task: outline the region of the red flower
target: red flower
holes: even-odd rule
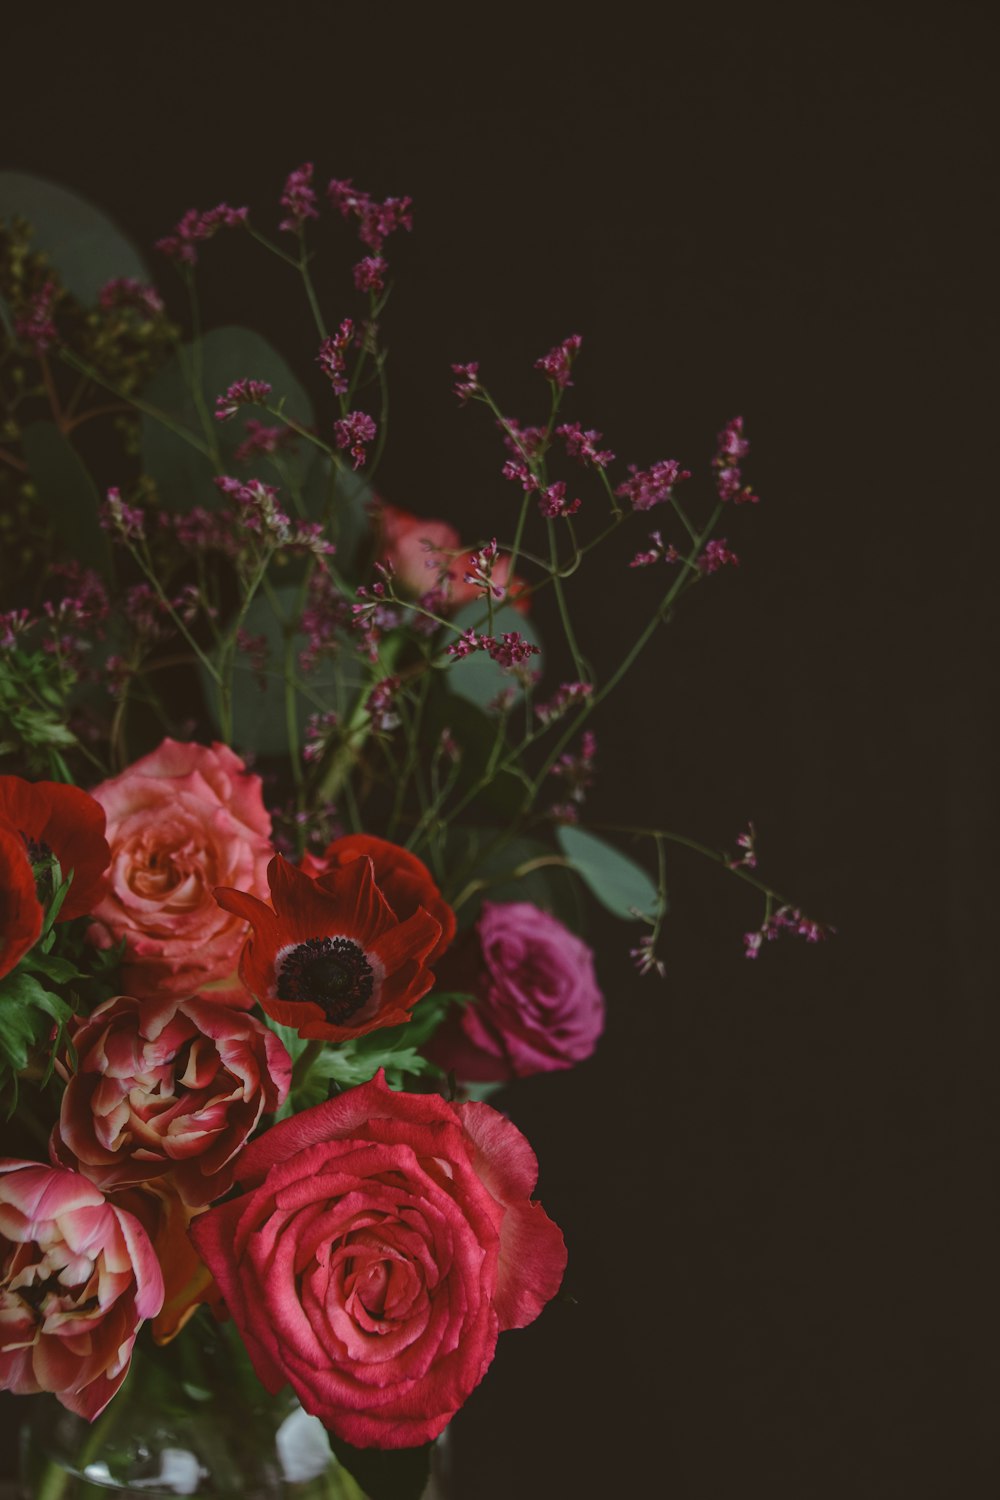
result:
[[[371,861],[376,885],[399,921],[405,921],[421,907],[439,922],[442,930],[439,941],[428,957],[427,964],[433,964],[451,944],[456,928],[455,913],[443,898],[425,864],[416,856],[394,843],[367,834],[352,834],[333,840],[319,858],[305,853],[299,867],[326,889],[325,876],[332,870],[341,869],[351,861],[367,856]]]
[[[78,787],[52,782],[28,782],[17,776],[0,776],[0,822],[22,837],[30,864],[49,853],[57,857],[64,880],[72,870],[73,880],[57,918],[64,921],[90,913],[104,895],[107,884],[104,873],[110,862],[109,846],[104,836],[106,819],[103,807],[90,795]]]
[[[274,1393],[289,1381],[304,1407],[337,1435],[357,1447],[397,1448],[422,1444],[438,1435],[482,1378],[493,1357],[499,1332],[531,1324],[559,1288],[567,1258],[562,1234],[533,1197],[538,1166],[529,1143],[511,1122],[484,1103],[450,1104],[440,1097],[390,1091],[381,1072],[370,1082],[276,1124],[250,1143],[235,1165],[241,1194],[196,1217],[189,1232],[217,1282],[264,1388]]]
[[[23,838],[11,828],[0,825],[0,978],[10,972],[38,939],[43,921],[43,911],[36,894],[34,877]]]
[[[343,1042],[382,1027],[406,1023],[413,1004],[430,989],[434,977],[426,965],[441,939],[442,924],[421,906],[404,921],[399,921],[375,881],[371,859],[358,857],[327,873],[320,884],[278,855],[267,867],[273,908],[245,892],[218,887],[215,899],[226,910],[249,921],[254,928],[240,959],[240,977],[268,1015],[282,1024],[295,1027],[303,1038]]]

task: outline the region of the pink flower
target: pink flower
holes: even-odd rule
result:
[[[270,817],[264,805],[260,778],[249,773],[236,755],[224,745],[183,744],[167,738],[158,749],[93,790],[92,796],[106,809],[111,889],[93,912],[92,940],[105,947],[125,936],[124,985],[135,996],[189,995],[209,985],[236,984],[236,969],[247,930],[244,920],[222,910],[213,899],[215,886],[225,885],[262,896],[267,894],[266,870],[273,851],[270,841]]]
[[[469,1081],[502,1081],[570,1067],[591,1055],[604,1026],[604,1001],[597,984],[591,949],[557,920],[529,902],[499,904],[484,902],[477,926],[457,946],[438,977],[442,985],[473,992],[477,1002],[455,1012],[435,1036],[428,1050],[434,1062]]]
[[[111,1204],[94,1184],[76,1172],[10,1159],[0,1161],[0,1387],[22,1395],[53,1391],[64,1406],[91,1421],[104,1409],[126,1377],[138,1327],[161,1310],[164,1292],[162,1272],[146,1231],[133,1215]]]
[[[108,1000],[74,1027],[70,1038],[76,1060],[62,1097],[60,1119],[53,1132],[52,1157],[75,1167],[106,1192],[168,1178],[185,1204],[197,1208],[222,1196],[232,1184],[234,1160],[264,1113],[276,1111],[288,1092],[292,1062],[278,1036],[250,1015],[231,1006],[198,999],[157,998],[140,1001],[124,996]]]
[[[437,1095],[393,1092],[380,1072],[371,1082],[285,1120],[250,1144],[236,1166],[243,1194],[196,1218],[191,1235],[214,1275],[262,1382],[273,1393],[289,1381],[303,1405],[341,1438],[359,1447],[393,1448],[420,1445],[440,1433],[483,1376],[493,1357],[499,1331],[529,1324],[558,1289],[567,1258],[561,1233],[531,1196],[538,1176],[535,1155],[516,1127],[484,1103],[450,1104]]]

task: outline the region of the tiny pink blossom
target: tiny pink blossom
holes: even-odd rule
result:
[[[716,473],[716,487],[720,501],[738,504],[749,503],[754,504],[759,503],[759,498],[749,485],[744,485],[740,462],[749,451],[749,443],[743,435],[743,417],[736,417],[719,433],[717,451],[712,463]]]
[[[570,375],[573,362],[582,345],[582,336],[572,335],[549,351],[546,355],[535,361],[534,368],[542,371],[557,388],[562,389],[573,384]]]
[[[739,566],[739,558],[727,545],[726,539],[721,538],[708,541],[702,553],[697,560],[697,566],[704,575],[709,575],[714,573],[724,566],[728,565]]]
[[[101,508],[99,520],[102,529],[115,534],[120,538],[127,541],[143,541],[145,537],[145,514],[140,508],[127,505],[122,499],[119,488],[113,487],[107,491],[106,503]]]
[[[350,449],[354,469],[359,468],[367,460],[366,444],[374,440],[377,431],[375,422],[372,417],[360,411],[354,411],[334,423],[334,434],[337,447],[342,450]]]
[[[138,279],[131,277],[118,277],[107,282],[101,289],[99,295],[99,304],[102,310],[108,311],[120,307],[130,306],[151,316],[158,316],[164,312],[164,305],[161,297],[154,287],[141,283]]]
[[[581,503],[579,497],[571,501],[566,500],[566,485],[564,481],[557,481],[540,492],[539,499],[539,508],[542,515],[549,519],[559,517],[568,517],[576,513],[580,509]]]
[[[197,262],[196,244],[213,236],[219,228],[245,226],[248,219],[247,207],[234,208],[222,202],[216,208],[200,213],[194,209],[188,210],[175,227],[172,234],[157,241],[156,248],[175,261],[192,266]]]
[[[380,294],[384,289],[384,280],[387,269],[387,263],[383,257],[378,256],[365,257],[354,266],[353,273],[354,284],[357,290]]]
[[[556,434],[564,438],[568,455],[579,459],[581,463],[603,468],[615,460],[615,454],[610,450],[598,450],[596,444],[602,439],[602,434],[594,429],[583,431],[580,422],[564,424],[556,428]]]
[[[313,165],[310,161],[289,174],[280,201],[282,207],[288,211],[288,216],[279,223],[279,230],[298,234],[302,233],[306,220],[319,218],[316,206],[317,196],[311,185],[313,173]]]
[[[58,293],[56,282],[49,280],[32,296],[26,312],[15,320],[15,333],[18,338],[30,345],[36,355],[44,355],[58,340],[58,332],[52,317],[52,309]]]
[[[629,465],[630,478],[615,490],[616,497],[628,500],[635,511],[646,511],[656,505],[672,500],[674,486],[690,477],[690,471],[683,470],[677,460],[660,460],[647,471],[639,471],[634,464]]]
[[[463,404],[480,393],[481,389],[478,378],[479,366],[478,361],[465,364],[451,364],[452,371],[458,377],[453,388],[454,393]]]
[[[354,324],[350,318],[345,318],[341,323],[336,334],[331,335],[326,338],[320,348],[317,360],[321,368],[330,380],[335,394],[342,395],[348,390],[348,381],[346,377],[346,351],[350,346],[354,336]]]
[[[216,397],[215,419],[219,421],[225,421],[233,418],[240,407],[246,405],[265,405],[272,390],[271,385],[266,382],[245,377],[230,385],[224,395]]]

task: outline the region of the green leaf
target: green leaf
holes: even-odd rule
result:
[[[512,702],[518,702],[523,695],[523,690],[517,678],[503,669],[483,651],[477,651],[464,658],[452,661],[447,671],[446,682],[451,692],[485,710],[504,691],[513,691]],[[492,635],[499,640],[503,633],[518,632],[524,640],[541,647],[541,642],[536,625],[511,606],[503,605],[494,611]],[[457,611],[453,618],[453,624],[462,631],[474,628],[481,634],[490,634],[484,602],[474,602]]]
[[[576,826],[561,826],[556,832],[559,844],[577,872],[600,903],[613,914],[624,919],[634,919],[636,910],[646,917],[654,917],[658,908],[658,888],[637,863],[595,835]]]
[[[358,1483],[368,1500],[420,1500],[430,1475],[430,1457],[433,1444],[429,1443],[417,1448],[380,1449],[376,1448],[357,1449],[330,1432],[330,1443],[336,1458]]]
[[[363,547],[371,528],[368,507],[374,493],[362,476],[343,466],[334,469],[330,459],[317,452],[303,487],[303,503],[310,519],[327,522],[327,537],[336,545],[336,565],[340,576],[358,579]]]
[[[204,336],[198,345],[186,345],[154,376],[142,393],[143,400],[166,414],[191,435],[194,444],[151,415],[144,413],[141,425],[141,457],[144,471],[155,479],[161,502],[168,508],[186,510],[196,504],[219,509],[225,502],[211,481],[216,474],[247,474],[251,471],[235,463],[234,451],[245,440],[247,419],[274,423],[260,407],[241,407],[230,421],[215,421],[215,398],[241,377],[267,381],[272,386],[271,405],[284,401],[286,414],[307,429],[315,422],[311,401],[283,358],[258,333],[235,325],[214,330]],[[283,456],[300,483],[304,483],[318,450],[303,438],[297,454],[289,452]],[[197,360],[201,363],[200,388],[205,416],[200,414],[192,391]],[[217,462],[203,451],[206,444],[219,455]]]
[[[447,691],[435,681],[428,696],[423,719],[423,728],[428,748],[436,744],[446,727],[460,747],[461,757],[453,797],[463,796],[485,777],[496,738],[498,722],[472,703]],[[493,773],[477,791],[475,805],[478,814],[510,820],[519,813],[525,792],[524,783],[512,770]],[[447,818],[448,806],[446,802],[443,812]]]
[[[25,956],[23,962],[32,972],[40,974],[55,983],[66,983],[86,977],[72,962],[62,957],[38,955],[37,946]]]
[[[528,901],[555,916],[577,934],[583,931],[584,911],[574,873],[562,865],[542,865],[515,877],[514,872],[526,864],[556,855],[552,847],[539,840],[526,837],[510,838],[492,850],[488,847],[501,831],[493,827],[457,829],[449,848],[449,866],[468,865],[464,882],[483,879],[489,883],[465,900],[457,912],[460,929],[468,927],[479,917],[483,901],[502,903]]]
[[[286,621],[295,620],[301,612],[300,591],[290,584],[273,589],[270,596],[260,592],[250,605],[242,626],[251,637],[265,636],[268,650],[267,673],[262,685],[247,659],[237,652],[233,684],[233,741],[243,752],[250,750],[262,755],[287,754],[289,749],[285,677]],[[301,747],[309,714],[335,711],[345,723],[367,681],[363,666],[353,654],[349,641],[336,657],[324,657],[310,674],[300,672],[298,654],[307,644],[306,636],[296,633],[291,636],[292,670],[302,690],[293,689],[295,700],[295,720]],[[206,668],[199,666],[208,712],[218,732],[222,733],[217,688]]]
[[[51,1018],[61,1025],[72,1013],[72,1008],[58,996],[44,989],[37,979],[19,968],[0,981],[0,1052],[15,1071],[27,1066],[30,1050],[42,1044],[50,1028],[44,1017]]]
[[[96,302],[100,289],[110,279],[123,276],[149,282],[150,274],[137,250],[106,215],[74,193],[47,180],[15,171],[4,171],[0,173],[0,219],[24,218],[34,227],[33,248],[45,252],[67,290],[86,306]]]
[[[93,481],[69,440],[52,421],[38,421],[27,426],[22,433],[22,443],[29,474],[40,503],[51,521],[59,545],[76,560],[106,575],[109,568],[110,551],[107,537],[99,525],[100,496]]]

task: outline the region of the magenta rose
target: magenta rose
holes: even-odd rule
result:
[[[292,1061],[280,1039],[252,1016],[231,1006],[200,999],[135,999],[123,996],[106,1001],[70,1033],[76,1061],[63,1094],[59,1124],[53,1129],[52,1157],[76,1168],[106,1192],[167,1179],[188,1206],[200,1207],[223,1195],[233,1183],[234,1160],[265,1112],[274,1112],[288,1093]]]
[[[159,1312],[163,1299],[163,1274],[146,1232],[134,1216],[106,1200],[100,1189],[76,1172],[4,1158],[0,1163],[0,1387],[22,1395],[52,1391],[64,1406],[91,1421],[104,1409],[126,1376],[138,1327]]]
[[[196,1218],[190,1234],[214,1276],[264,1385],[273,1393],[290,1381],[304,1407],[339,1437],[358,1447],[393,1448],[420,1445],[440,1433],[480,1380],[492,1359],[498,1332],[530,1323],[560,1286],[567,1256],[561,1232],[531,1198],[538,1172],[533,1151],[515,1126],[484,1103],[450,1104],[439,1096],[393,1092],[381,1072],[370,1082],[280,1123],[249,1144],[235,1166],[243,1193]]]
[[[593,1054],[604,1023],[604,1001],[596,981],[592,950],[554,917],[529,902],[499,904],[484,902],[478,923],[457,948],[453,965],[440,980],[473,993],[475,1002],[453,1012],[426,1050],[436,1063],[468,1081],[502,1081],[570,1067]]]
[[[239,956],[248,930],[245,920],[221,909],[212,896],[216,886],[229,886],[262,897],[267,895],[266,867],[274,852],[270,842],[270,817],[263,802],[260,778],[249,773],[233,751],[218,743],[208,747],[165,739],[158,749],[92,791],[107,813],[107,837],[111,852],[110,891],[94,910],[93,939],[105,947],[125,936],[124,987],[133,995],[189,995],[209,985],[233,985],[235,1003],[252,1004],[235,979]]]

